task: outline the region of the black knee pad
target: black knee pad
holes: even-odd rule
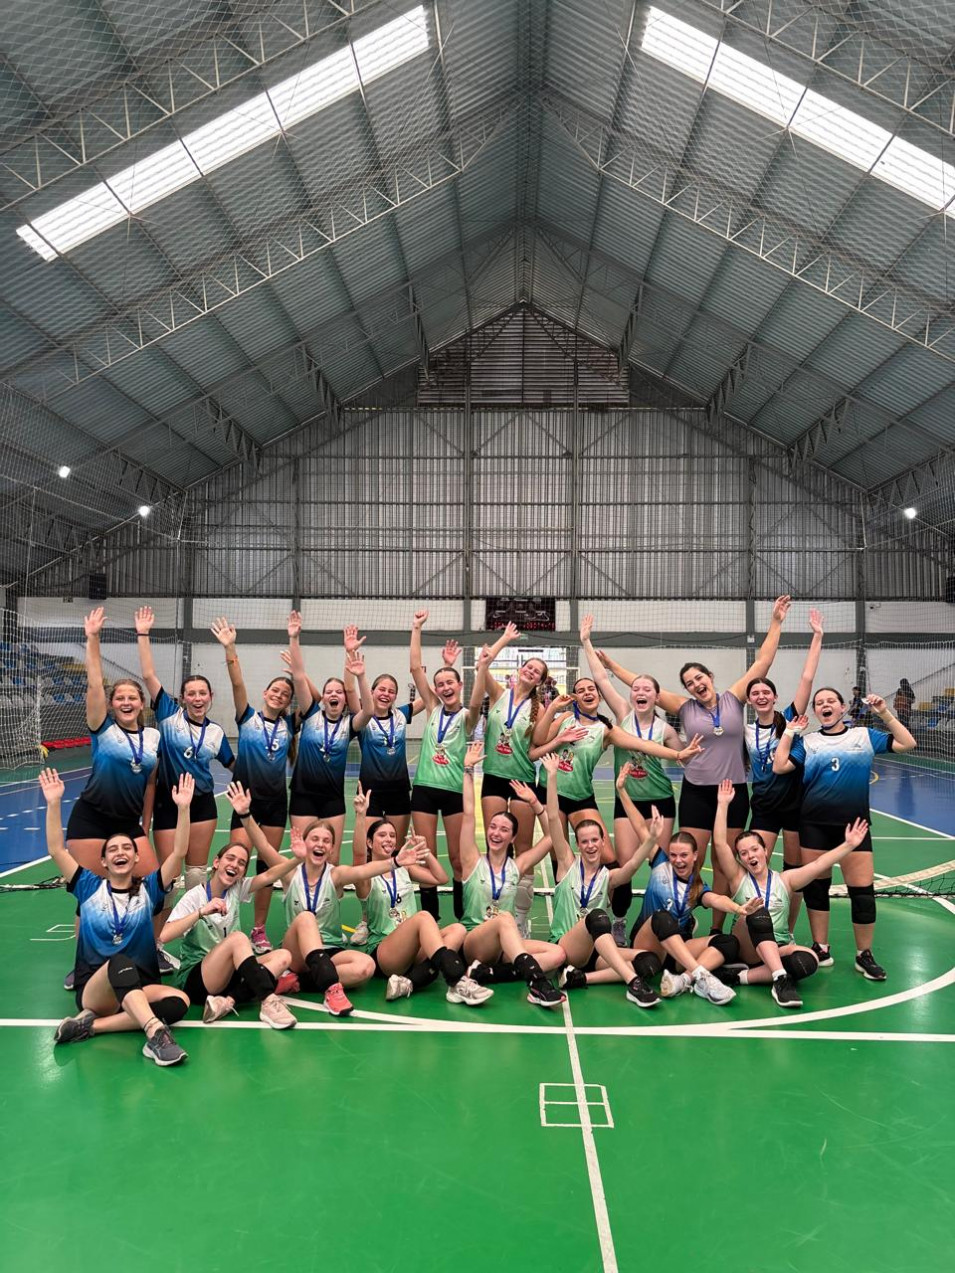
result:
[[[110,985],[120,1006],[126,994],[131,991],[141,989],[142,984],[138,968],[126,954],[115,954],[107,962],[107,974]]]
[[[803,896],[807,909],[811,910],[828,912],[830,908],[829,890],[832,882],[831,876],[815,879],[806,884],[803,890]]]
[[[675,918],[669,911],[661,909],[655,912],[651,918],[651,929],[655,937],[661,942],[675,936],[679,936],[680,932],[679,924]]]
[[[771,917],[765,908],[761,908],[753,914],[746,916],[746,926],[754,947],[758,947],[760,943],[775,940]]]
[[[783,956],[781,962],[788,975],[795,981],[800,981],[813,975],[818,969],[818,961],[811,952],[798,950]]]
[[[159,1018],[165,1025],[172,1025],[178,1022],[185,1016],[189,1005],[182,999],[171,995],[152,1002],[151,1007],[155,1016]]]
[[[708,942],[708,946],[716,950],[722,955],[725,964],[734,963],[739,960],[740,950],[738,939],[732,934],[719,933],[711,936]]]
[[[595,942],[600,936],[611,934],[611,922],[606,912],[601,909],[597,909],[590,912],[585,919],[585,926],[588,933]]]
[[[633,900],[633,892],[632,881],[628,880],[614,889],[611,898],[611,905],[615,918],[622,919],[626,917]]]
[[[635,974],[647,981],[660,974],[662,967],[661,961],[654,952],[640,951],[635,956],[632,961]]]
[[[852,923],[858,925],[867,925],[874,924],[876,920],[876,905],[874,885],[870,884],[863,886],[846,886],[850,900],[851,918]]]
[[[244,960],[238,965],[237,972],[251,998],[259,1002],[275,992],[276,980],[267,967],[260,963],[255,956],[251,955]]]

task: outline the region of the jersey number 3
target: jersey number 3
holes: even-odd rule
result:
[[[840,770],[840,760],[837,756],[831,759],[831,770],[834,772]]]

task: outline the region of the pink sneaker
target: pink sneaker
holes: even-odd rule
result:
[[[297,994],[300,990],[300,984],[298,976],[294,973],[290,971],[286,971],[278,979],[274,993],[278,995]]]
[[[273,948],[268,938],[264,925],[257,925],[252,928],[250,936],[253,952],[256,956],[271,952]]]
[[[347,997],[339,981],[328,988],[324,995],[324,1005],[333,1016],[347,1016],[353,1011],[353,1006]]]

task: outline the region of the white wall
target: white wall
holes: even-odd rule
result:
[[[869,633],[888,632],[906,632],[937,633],[951,639],[955,633],[955,607],[944,602],[913,601],[909,602],[886,601],[867,603],[866,625]]]
[[[106,630],[111,626],[132,629],[134,612],[141,605],[150,605],[155,612],[157,627],[173,628],[179,625],[181,618],[181,601],[175,598],[144,598],[135,601],[128,598],[113,598],[101,603],[82,598],[73,599],[28,597],[18,599],[18,612],[23,623],[37,627],[82,627],[85,615],[101,604],[105,607],[108,623]]]

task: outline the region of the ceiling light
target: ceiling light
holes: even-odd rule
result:
[[[65,479],[70,475],[71,471],[70,466],[64,464],[59,466],[57,471],[60,478]]]
[[[912,520],[918,516],[917,508],[910,506],[903,509],[903,514],[907,519]]]
[[[151,511],[151,506],[143,504],[139,506],[137,511],[140,517],[144,518],[148,517]]]

